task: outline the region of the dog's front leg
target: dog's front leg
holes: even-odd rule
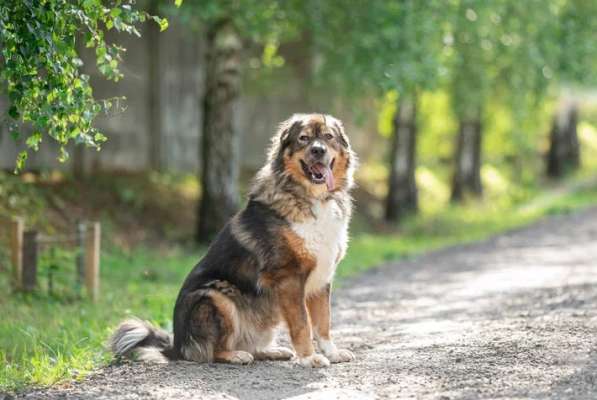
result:
[[[330,362],[335,363],[352,361],[355,357],[353,353],[345,349],[338,349],[332,340],[330,331],[331,325],[331,309],[330,305],[331,291],[331,287],[329,284],[323,289],[317,293],[309,296],[307,300],[307,304],[316,339],[321,352],[328,358]]]
[[[279,288],[278,294],[280,309],[289,329],[290,338],[300,364],[306,367],[325,367],[330,365],[330,361],[325,356],[315,353],[312,341],[312,331],[305,300],[304,285],[299,279],[287,279]]]

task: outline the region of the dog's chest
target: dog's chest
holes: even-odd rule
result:
[[[309,276],[306,285],[306,294],[312,293],[322,288],[326,285],[331,282],[338,262],[344,255],[346,249],[348,236],[347,233],[348,221],[335,201],[328,201],[324,203],[319,202],[314,206],[313,211],[315,217],[303,222],[292,225],[292,229],[302,238],[307,249],[316,260],[316,266]]]

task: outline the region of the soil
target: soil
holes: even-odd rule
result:
[[[336,399],[404,398],[441,400],[464,399],[597,399],[597,208],[574,214],[554,217],[524,229],[498,236],[485,242],[450,248],[405,261],[382,266],[343,284],[334,294],[334,334],[338,345],[352,350],[358,359],[354,362],[334,365],[325,369],[306,369],[292,362],[257,362],[251,366],[213,365],[178,362],[164,365],[130,364],[108,366],[96,372],[81,382],[23,393],[17,397],[28,399]]]

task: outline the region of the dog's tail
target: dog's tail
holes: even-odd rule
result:
[[[170,360],[177,359],[173,346],[172,336],[165,331],[154,326],[148,322],[135,318],[122,321],[110,338],[109,341],[109,348],[115,356],[135,359],[140,361],[158,363],[166,363]]]

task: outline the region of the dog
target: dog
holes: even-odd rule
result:
[[[122,322],[110,339],[111,350],[117,356],[153,362],[182,359],[191,361],[247,364],[255,360],[295,360],[304,367],[325,367],[335,363],[352,361],[355,357],[349,350],[336,348],[330,333],[332,280],[337,266],[347,251],[348,227],[352,211],[351,189],[357,160],[341,121],[330,115],[316,114],[295,114],[280,125],[270,144],[266,163],[256,175],[245,208],[235,215],[216,237],[204,257],[189,274],[183,284],[175,304],[173,320],[173,336],[144,321],[133,319]],[[283,323],[287,326],[293,350],[275,345],[274,337],[278,326]],[[314,351],[313,337],[318,345],[320,353]]]

